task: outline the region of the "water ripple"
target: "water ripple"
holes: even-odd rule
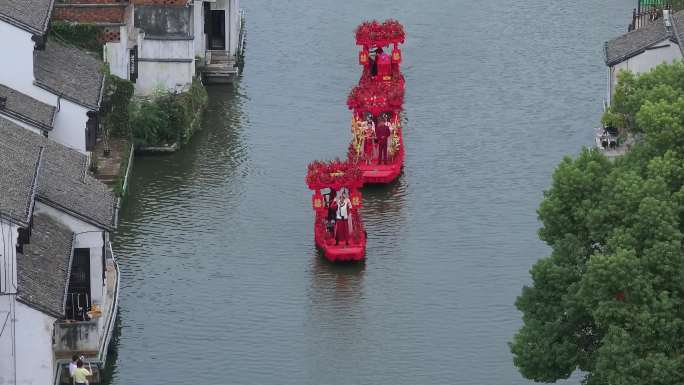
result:
[[[243,3],[248,15],[248,49],[244,76],[236,86],[210,88],[211,104],[203,129],[179,154],[136,159],[129,197],[122,211],[115,244],[122,271],[121,310],[110,384],[200,384],[528,384],[517,372],[506,344],[521,323],[513,304],[523,284],[529,283],[529,266],[549,251],[537,238],[536,208],[560,158],[591,142],[592,128],[598,120],[605,84],[601,50],[603,42],[623,31],[630,14],[623,1],[594,2],[586,0],[551,5],[541,0],[514,2],[495,0],[474,4],[461,1],[305,1],[291,2],[255,0]],[[340,266],[327,263],[314,248],[309,194],[302,180],[308,161],[345,154],[349,139],[346,94],[358,78],[352,29],[362,18],[395,16],[405,23],[410,37],[404,48],[406,80],[406,164],[404,175],[393,185],[365,189],[363,214],[369,234],[366,265]]]

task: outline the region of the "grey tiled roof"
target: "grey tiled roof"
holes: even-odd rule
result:
[[[0,97],[7,97],[5,109],[0,108],[0,113],[3,113],[15,119],[19,120],[43,130],[51,130],[53,127],[53,121],[55,114],[56,108],[45,103],[39,101],[31,97],[4,85],[0,84]]]
[[[614,65],[639,54],[652,45],[669,38],[679,43],[683,42],[684,36],[684,11],[680,11],[672,15],[673,28],[669,31],[665,27],[663,17],[638,29],[624,34],[605,43],[605,61],[608,66]],[[684,55],[684,47],[680,45],[680,49]]]
[[[0,118],[0,215],[21,224],[27,224],[30,217],[33,199],[36,188],[36,181],[42,154],[42,148],[38,146],[20,150],[2,140],[6,131],[12,132],[21,131],[29,132],[6,119]]]
[[[22,128],[0,116],[0,148],[13,148],[18,154],[31,153],[42,146],[44,150],[36,191],[37,199],[83,219],[85,221],[110,230],[116,228],[116,215],[117,199],[104,184],[87,174],[87,157],[81,153]],[[0,175],[11,170],[4,163],[0,163]]]
[[[44,50],[34,50],[34,76],[38,85],[58,95],[94,110],[99,109],[102,93],[104,78],[101,69],[103,64],[100,60],[88,53],[77,48],[67,46],[51,39],[46,45]]]
[[[73,234],[69,228],[53,219],[46,214],[35,214],[33,218],[33,225],[29,244],[24,244],[23,253],[17,253],[18,300],[41,311],[58,318],[64,317],[66,292],[70,270]]]
[[[44,34],[47,29],[50,17],[54,4],[54,0],[0,0],[0,19],[4,20],[18,27],[33,33],[40,34]]]
[[[665,29],[662,18],[645,26],[622,35],[605,43],[605,58],[606,64],[610,66],[619,63],[642,52],[648,47],[669,37],[670,33]]]
[[[116,227],[116,211],[117,199],[105,185],[92,177],[85,172],[86,164],[79,178],[77,174],[78,165],[81,160],[73,159],[75,151],[66,149],[73,152],[63,151],[67,148],[55,148],[58,146],[49,146],[46,150],[44,171],[41,172],[38,187],[38,198],[42,201],[75,214],[85,220],[111,230]]]

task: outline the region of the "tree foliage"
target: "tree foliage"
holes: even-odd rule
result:
[[[118,137],[128,138],[130,135],[129,112],[129,105],[134,92],[134,86],[131,82],[110,74],[107,71],[105,80],[106,84],[102,105],[103,119],[108,134]]]
[[[65,21],[52,20],[50,27],[50,37],[55,38],[60,41],[97,54],[101,56],[104,44],[102,27],[89,23],[73,23]]]
[[[611,162],[596,150],[584,149],[575,159],[565,158],[556,169],[551,188],[546,191],[538,212],[542,225],[539,237],[553,249],[551,255],[538,261],[531,270],[532,285],[524,288],[516,302],[525,322],[510,344],[515,363],[526,378],[549,383],[569,376],[578,369],[585,373],[584,384],[594,385],[684,384],[684,255],[682,243],[684,228],[684,64],[659,65],[654,71],[638,76],[628,73],[621,74],[614,101],[608,113],[620,116],[641,138],[626,155]]]
[[[199,80],[195,80],[187,91],[177,94],[166,91],[160,91],[151,98],[143,99],[134,99],[130,104],[129,110],[130,116],[130,124],[134,143],[138,146],[154,145],[181,144],[187,143],[196,130],[201,129],[202,117],[208,103],[208,96],[205,88]]]

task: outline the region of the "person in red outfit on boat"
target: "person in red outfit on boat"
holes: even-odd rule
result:
[[[376,57],[377,73],[378,78],[382,80],[391,80],[392,76],[392,69],[391,56],[388,54],[381,51],[378,57]]]
[[[388,139],[390,136],[391,132],[386,120],[382,120],[376,129],[376,136],[378,144],[378,153],[379,151],[378,160],[378,164],[387,164],[388,162],[387,152],[388,148]]]
[[[337,211],[336,216],[336,246],[341,242],[345,242],[348,247],[349,243],[349,218],[352,207],[351,202],[346,191],[341,191],[336,200],[335,201]]]
[[[364,143],[363,147],[364,157],[367,164],[371,164],[373,158],[374,152],[375,129],[375,125],[371,115],[368,115],[366,123],[364,129]]]
[[[376,76],[378,72],[378,60],[383,52],[383,49],[379,46],[375,51],[371,59],[370,66],[371,70],[371,74],[372,76]]]

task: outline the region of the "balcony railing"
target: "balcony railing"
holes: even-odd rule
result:
[[[636,9],[634,7],[632,21],[628,27],[628,31],[636,30],[646,25],[663,17],[663,10],[667,10],[680,9],[684,3],[682,0],[639,0]]]

